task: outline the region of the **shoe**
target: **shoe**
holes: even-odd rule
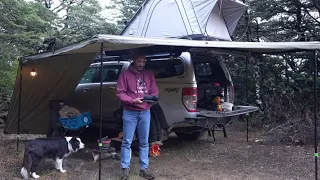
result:
[[[142,171],[141,169],[139,174],[142,178],[143,177],[148,180],[152,180],[156,178],[155,177],[148,169],[143,169]]]
[[[123,180],[129,180],[129,168],[122,168],[121,172],[121,176],[120,179]]]

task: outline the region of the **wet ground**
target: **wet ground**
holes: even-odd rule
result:
[[[260,143],[255,143],[255,135],[250,133],[250,142],[246,142],[246,132],[228,132],[228,137],[224,138],[220,132],[217,132],[215,141],[208,137],[204,137],[200,140],[193,142],[182,141],[174,136],[167,140],[161,148],[161,156],[150,159],[150,166],[157,178],[155,179],[172,180],[178,179],[187,180],[236,180],[240,179],[257,180],[263,179],[274,180],[279,180],[314,179],[314,169],[313,148],[305,146],[263,145]],[[99,162],[93,162],[93,157],[90,150],[86,149],[71,156],[64,161],[64,168],[68,172],[62,173],[56,171],[51,160],[44,161],[40,166],[37,173],[41,176],[40,179],[57,180],[96,180],[99,176],[98,170],[99,166]],[[0,167],[1,179],[9,180],[16,179],[21,179],[20,172],[23,154],[23,144],[20,144],[19,153],[16,153],[16,143],[15,136],[11,136],[3,135],[1,131],[0,149],[1,155]],[[102,161],[102,172],[101,177],[105,180],[119,179],[120,165],[120,161],[111,158]],[[132,156],[131,179],[141,179],[138,175],[139,165],[139,161],[138,157]],[[25,140],[35,138],[29,135],[21,137]]]

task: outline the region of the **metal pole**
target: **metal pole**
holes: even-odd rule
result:
[[[99,180],[101,180],[101,156],[102,140],[102,114],[103,98],[103,92],[102,88],[103,80],[103,43],[101,43],[100,54],[100,133],[99,150]]]
[[[19,91],[19,98],[18,113],[18,118],[17,133],[17,153],[19,152],[19,148],[20,134],[20,129],[21,113],[21,102],[22,86],[22,64],[20,60],[19,61],[20,70],[19,74],[20,72]]]
[[[317,74],[318,76],[317,67],[317,59],[318,61],[317,54],[317,50],[315,50],[314,53],[314,78],[313,76],[314,85],[313,89],[314,93],[314,145],[315,151],[314,155],[315,161],[315,179],[317,180],[318,178],[318,153],[317,148],[318,144],[317,139]]]
[[[250,50],[246,58],[245,68],[246,70],[246,74],[245,79],[246,77],[245,84],[245,101],[247,104],[248,98],[248,63],[250,56],[251,58],[251,53]],[[246,133],[247,138],[247,142],[248,142],[249,126],[248,114],[245,115],[246,123],[246,127],[247,135]]]

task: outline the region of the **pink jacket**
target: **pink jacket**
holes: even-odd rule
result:
[[[117,97],[121,100],[124,109],[141,111],[149,109],[152,105],[151,103],[147,103],[145,102],[141,104],[133,104],[133,100],[137,98],[142,98],[146,95],[151,95],[153,96],[158,95],[158,89],[155,80],[154,73],[149,70],[143,70],[142,72],[138,72],[134,69],[132,64],[131,64],[128,69],[121,73],[119,76],[117,84]]]

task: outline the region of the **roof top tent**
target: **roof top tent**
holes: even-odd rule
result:
[[[202,38],[214,40],[231,41],[231,37],[241,17],[248,7],[239,0],[146,0],[120,34],[124,36],[141,37],[153,37],[186,38],[197,39]]]

